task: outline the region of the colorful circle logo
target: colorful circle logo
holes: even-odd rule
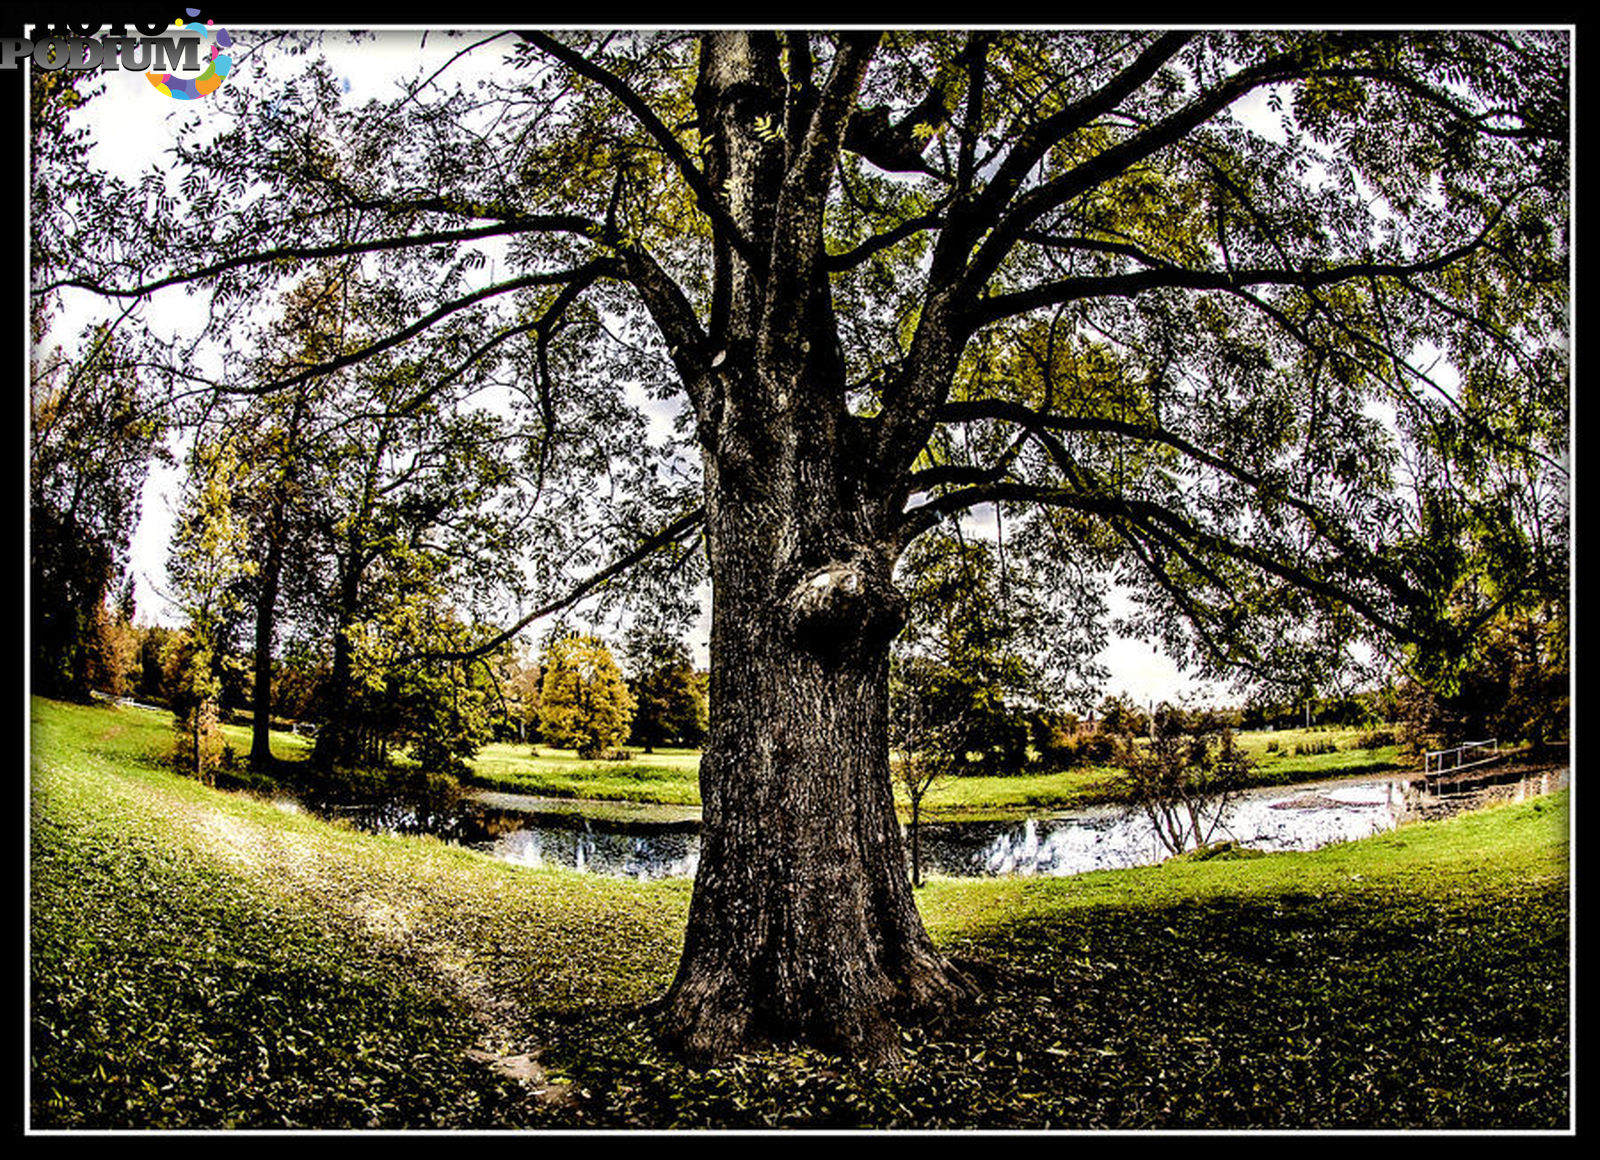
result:
[[[181,100],[193,100],[206,96],[219,88],[233,66],[231,57],[221,51],[232,46],[231,36],[225,28],[216,28],[213,21],[208,21],[203,25],[197,20],[186,21],[181,18],[174,22],[174,27],[188,31],[198,32],[204,40],[212,44],[210,56],[205,69],[199,76],[190,78],[168,73],[149,72],[145,74],[152,85],[167,96]],[[189,17],[199,17],[200,10],[186,7],[185,11]]]

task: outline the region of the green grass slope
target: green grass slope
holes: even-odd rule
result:
[[[158,762],[171,737],[156,714],[34,702],[30,791],[30,1124],[36,1128],[199,1127],[563,1127],[1564,1128],[1569,1120],[1567,793],[1306,854],[1185,863],[1051,880],[934,881],[919,896],[933,934],[984,987],[986,1000],[944,1026],[907,1032],[903,1068],[869,1073],[808,1049],[773,1051],[694,1073],[656,1052],[646,1002],[670,982],[687,909],[687,881],[644,883],[509,866],[429,840],[371,837],[174,776]],[[529,1056],[551,1077],[524,1081],[507,1073]]]

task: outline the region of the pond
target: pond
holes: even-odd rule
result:
[[[427,803],[304,803],[280,798],[282,808],[307,810],[374,833],[427,834],[524,867],[557,867],[643,879],[693,875],[699,854],[697,811],[688,808],[631,806],[625,803],[586,802],[469,790],[452,800]],[[920,841],[924,874],[967,877],[1015,874],[1057,876],[1159,863],[1167,856],[1148,821],[1111,806],[1071,815],[1033,818],[1018,822],[983,822],[924,825]],[[1405,777],[1325,782],[1250,791],[1230,806],[1213,838],[1267,851],[1305,850],[1382,833],[1408,820],[1428,818],[1481,801],[1482,797],[1448,799],[1416,789]],[[1503,799],[1550,792],[1565,783],[1566,771],[1546,771],[1490,792]]]

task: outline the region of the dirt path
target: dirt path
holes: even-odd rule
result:
[[[259,881],[262,887],[335,919],[355,936],[372,939],[437,983],[438,993],[461,1004],[480,1029],[475,1046],[466,1052],[467,1058],[520,1083],[536,1101],[556,1106],[570,1106],[576,1099],[570,1083],[550,1077],[537,1061],[542,1049],[524,1041],[517,1033],[516,1007],[477,965],[471,948],[457,942],[427,916],[441,901],[404,876],[378,874],[341,855],[339,837],[299,833],[254,822],[223,807],[192,803],[169,803],[169,814],[186,825],[207,851]]]

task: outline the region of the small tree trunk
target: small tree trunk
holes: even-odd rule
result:
[[[283,549],[280,535],[274,534],[263,563],[254,630],[254,681],[252,691],[252,734],[249,760],[252,767],[258,770],[270,769],[273,762],[270,746],[270,725],[273,708],[272,687],[272,646],[275,627],[275,613],[282,571]]]
[[[347,562],[339,587],[338,606],[329,679],[323,691],[324,719],[313,750],[313,762],[319,769],[327,770],[358,757],[360,740],[351,697],[354,663],[348,630],[354,624],[359,602],[359,572]]]
[[[912,795],[911,806],[912,813],[911,820],[911,846],[912,878],[913,886],[921,888],[922,882],[920,870],[920,806],[921,794],[914,791]]]

